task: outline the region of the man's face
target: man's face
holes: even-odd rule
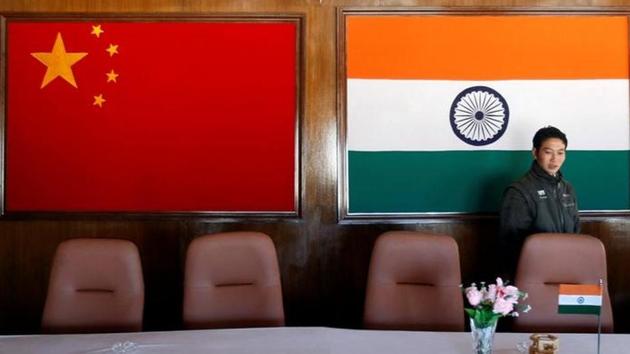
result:
[[[551,175],[555,176],[560,169],[566,157],[566,146],[561,139],[555,138],[549,138],[543,141],[539,149],[533,149],[532,152],[539,166],[546,172]]]

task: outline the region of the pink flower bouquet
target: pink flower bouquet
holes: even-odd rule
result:
[[[508,316],[517,317],[520,312],[527,313],[530,309],[530,305],[519,305],[519,301],[527,298],[527,294],[519,290],[517,287],[505,284],[501,278],[496,278],[496,284],[490,284],[487,286],[482,282],[479,287],[474,283],[463,290],[468,301],[472,308],[465,308],[466,312],[474,323],[477,328],[483,328],[493,326],[500,317]]]

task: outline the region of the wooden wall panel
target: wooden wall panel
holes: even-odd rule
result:
[[[56,219],[0,219],[0,334],[38,332],[52,256],[56,247],[62,240],[77,237],[115,237],[128,239],[138,244],[143,262],[146,290],[145,328],[151,330],[180,328],[182,274],[186,247],[194,237],[208,233],[235,230],[251,230],[265,232],[271,236],[278,250],[288,325],[320,325],[356,328],[360,326],[367,270],[374,240],[380,233],[390,230],[425,230],[453,235],[459,244],[464,282],[493,277],[492,247],[497,227],[496,219],[447,219],[430,222],[422,221],[400,224],[338,224],[337,219],[337,162],[336,19],[338,6],[407,6],[454,7],[505,6],[537,7],[572,6],[592,8],[611,6],[630,6],[630,1],[537,1],[481,0],[437,1],[403,0],[386,2],[374,0],[157,0],[97,1],[66,0],[5,0],[0,3],[0,12],[63,13],[253,13],[266,12],[299,13],[305,15],[304,107],[301,125],[301,149],[302,213],[298,219],[169,217],[161,218],[83,217]],[[630,334],[630,321],[619,314],[630,312],[630,225],[630,218],[598,218],[585,221],[583,230],[602,239],[608,250],[611,293],[616,313],[616,330]]]

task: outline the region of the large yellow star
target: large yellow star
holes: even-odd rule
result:
[[[49,83],[59,76],[76,88],[77,86],[71,67],[77,62],[86,56],[89,53],[81,52],[74,52],[70,53],[66,52],[61,33],[58,33],[51,52],[41,52],[31,53],[32,56],[42,63],[47,66],[47,70],[40,88],[44,88]]]

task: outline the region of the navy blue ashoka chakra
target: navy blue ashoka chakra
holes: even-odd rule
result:
[[[468,144],[478,146],[488,145],[496,141],[503,135],[507,128],[509,120],[509,107],[504,97],[495,90],[489,87],[483,86],[475,86],[466,89],[459,93],[452,103],[450,111],[450,121],[452,129],[456,136]]]

